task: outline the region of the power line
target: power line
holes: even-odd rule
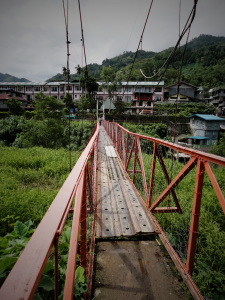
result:
[[[83,30],[82,17],[81,13],[80,0],[78,0],[79,10],[80,19],[81,31],[82,41],[82,45],[84,53],[85,63],[86,71],[87,69],[87,64],[86,53],[85,46],[84,37]]]
[[[165,66],[167,66],[166,67],[162,75],[161,76],[159,81],[161,80],[165,73],[173,56],[175,53],[180,43],[186,32],[190,29],[195,17],[198,0],[194,0],[194,4],[190,14],[184,27],[182,32],[179,37],[177,42],[172,51],[165,62],[157,72],[152,76],[146,76],[140,68],[141,75],[142,74],[146,79],[150,79],[153,78],[159,74]]]
[[[133,68],[137,55],[140,45],[142,42],[144,33],[146,26],[149,16],[152,6],[154,0],[152,0],[150,4],[150,5],[146,19],[142,32],[139,42],[135,55],[130,71],[130,73],[129,73],[126,85],[125,85],[122,97],[123,100],[124,96],[125,87],[128,85],[129,79],[131,75]]]
[[[68,0],[67,1],[67,9],[65,9],[65,5],[64,0],[62,0],[63,6],[64,17],[65,21],[66,35],[67,53],[67,68],[64,70],[65,74],[67,77],[68,100],[69,100],[69,87],[70,81],[69,83],[70,77],[69,60],[70,53],[69,52],[69,44],[71,43],[69,40],[68,24],[69,14],[68,15],[69,9],[69,5]],[[71,142],[70,138],[71,132],[71,126],[70,121],[71,123],[70,116],[70,106],[69,109],[69,156],[70,172],[72,168],[71,157]]]

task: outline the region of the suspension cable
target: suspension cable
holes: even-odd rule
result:
[[[199,0],[194,0],[194,4],[189,16],[181,34],[180,35],[177,42],[167,59],[164,63],[159,69],[153,76],[146,76],[140,68],[141,75],[142,74],[146,79],[150,79],[153,78],[159,74],[165,66],[167,66],[166,67],[162,75],[161,76],[159,81],[161,81],[162,77],[164,76],[165,72],[167,69],[171,60],[177,49],[182,39],[191,26],[194,20],[196,13],[196,9],[198,1]]]
[[[69,9],[69,7],[68,0],[67,1],[67,12],[66,12],[64,0],[62,0],[63,5],[64,17],[65,21],[66,35],[67,53],[67,65],[66,72],[67,80],[67,84],[68,102],[69,100],[69,94],[70,76],[69,59],[70,54],[69,51],[69,45],[71,42],[69,41],[68,24],[68,19],[69,13],[68,15]],[[70,106],[69,109],[69,158],[70,172],[72,168],[71,157],[71,142],[70,138],[71,132],[71,126],[70,121],[71,123],[70,116]]]
[[[152,0],[150,4],[150,5],[147,16],[145,22],[142,32],[139,42],[135,55],[130,71],[129,75],[128,76],[127,82],[124,88],[123,92],[122,99],[124,98],[125,88],[128,84],[133,68],[138,52],[140,45],[142,42],[143,37],[146,26],[149,16],[152,6],[154,0]]]
[[[80,19],[81,31],[82,41],[82,45],[84,53],[85,64],[86,70],[87,72],[87,64],[86,53],[85,46],[84,37],[83,30],[82,17],[81,13],[80,0],[78,0],[79,9]]]

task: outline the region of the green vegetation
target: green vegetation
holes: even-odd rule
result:
[[[25,117],[11,116],[8,118],[0,120],[0,141],[1,145],[10,146],[21,148],[27,148],[32,147],[39,146],[47,148],[53,148],[58,149],[62,147],[69,148],[69,126],[68,122],[64,119],[58,120],[53,119],[37,120],[33,119],[27,120]],[[94,128],[95,124],[89,121],[72,121],[70,131],[71,135],[70,142],[70,149],[75,151],[78,150],[82,150],[86,144]]]
[[[125,123],[124,121],[123,126],[125,128],[132,132],[149,136],[162,139],[169,139],[169,137],[167,137],[167,129],[168,129],[166,124],[162,124],[160,123],[156,124],[152,124],[144,125],[146,124],[141,124]]]
[[[24,78],[18,78],[9,74],[6,74],[0,73],[0,82],[28,82],[30,81]]]
[[[214,106],[210,104],[194,103],[181,104],[177,104],[177,108],[175,104],[170,104],[166,103],[168,104],[154,104],[154,111],[156,111],[158,115],[162,115],[175,116],[175,111],[177,117],[186,117],[190,116],[194,114],[215,114],[215,108]]]
[[[211,151],[210,152],[217,155],[225,157],[225,133],[222,133],[220,138],[216,145],[215,145],[211,147]]]
[[[17,220],[14,225],[13,231],[0,238],[0,287],[4,280],[10,271],[17,260],[22,251],[26,245],[35,229],[32,221],[30,220],[24,223]],[[41,278],[37,289],[33,298],[39,300],[44,299],[48,300],[50,299],[54,299],[54,288],[55,290],[54,281],[54,263],[55,265],[54,256],[54,248],[51,253],[47,262]],[[59,250],[58,254],[59,260],[59,300],[63,298],[63,290],[66,271],[71,231],[71,221],[68,221],[59,239]],[[82,296],[84,292],[87,292],[87,279],[84,274],[84,270],[81,266],[77,266],[75,274],[75,280],[74,295],[75,299],[83,299]],[[79,263],[80,258],[78,254],[77,262]]]
[[[0,166],[1,181],[0,192],[0,196],[1,200],[0,205],[0,234],[1,236],[12,230],[15,220],[19,219],[20,221],[25,222],[30,219],[37,225],[44,215],[69,173],[69,152],[65,149],[56,150],[54,149],[45,149],[41,147],[38,147],[26,149],[20,149],[12,147],[0,147]],[[73,166],[79,157],[80,152],[72,152],[72,164]]]
[[[199,37],[194,39],[188,43],[184,59],[182,71],[182,80],[187,82],[196,86],[202,86],[205,90],[217,86],[225,85],[225,37],[217,37],[209,35],[200,35]],[[172,48],[156,53],[149,51],[139,50],[130,79],[131,80],[143,80],[143,77],[140,72],[140,67],[147,76],[152,76],[165,62],[172,50]],[[122,80],[125,81],[128,79],[128,75],[135,56],[135,53],[129,51],[110,59],[106,58],[101,65],[93,64],[88,65],[90,75],[94,76],[97,80],[101,80],[101,72],[102,68],[111,66],[115,73],[119,71],[122,75]],[[164,76],[165,85],[169,85],[177,81],[178,53],[175,54]],[[63,79],[63,75],[57,74],[56,77],[51,78],[51,80],[56,80]],[[75,80],[79,80],[78,72],[77,74],[71,75],[71,79]],[[185,46],[181,46],[181,58]],[[159,76],[154,78],[154,80],[158,80]]]
[[[205,173],[199,229],[197,248],[193,278],[194,281],[204,297],[211,299],[225,299],[225,254],[224,250],[225,246],[225,217],[209,178],[206,171]],[[175,191],[183,212],[182,214],[173,213],[163,214],[154,214],[172,245],[185,265],[186,261],[187,249],[194,192],[196,172],[196,167],[177,185]],[[172,180],[181,170],[188,159],[182,163],[172,159],[170,151],[165,146],[160,146],[159,148],[169,175]],[[167,186],[166,180],[158,159],[156,159],[156,165],[154,182],[152,203],[157,199]],[[142,154],[147,183],[149,186],[151,170],[153,146],[152,142],[141,140]],[[147,126],[142,126],[140,132],[139,125],[129,124],[124,126],[133,132],[143,133],[146,128],[147,135],[154,134],[154,129],[157,137],[157,135],[165,136],[164,129],[161,134],[161,126],[158,129],[153,127]],[[225,168],[212,165],[212,169],[220,187],[223,193],[225,193]],[[135,184],[143,198],[145,198],[142,177],[138,172],[135,176]],[[172,195],[170,195],[159,205],[163,207],[175,206]],[[127,169],[132,169],[133,165],[132,159]]]

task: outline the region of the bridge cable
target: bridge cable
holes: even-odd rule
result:
[[[85,46],[84,37],[83,28],[82,17],[81,13],[80,0],[78,0],[79,11],[80,19],[81,30],[82,44],[84,55],[85,63],[86,73],[87,71],[87,64],[86,53]]]
[[[139,42],[135,55],[130,71],[130,72],[128,76],[127,82],[124,88],[123,92],[122,99],[124,98],[125,88],[128,84],[133,68],[135,61],[137,57],[138,52],[140,45],[142,42],[143,37],[146,26],[149,16],[152,6],[154,0],[152,0],[150,4],[150,5],[147,16],[145,22],[142,32]]]
[[[69,7],[68,0],[67,1],[67,6],[65,10],[65,4],[64,0],[62,0],[63,6],[64,17],[65,21],[66,35],[67,53],[67,68],[63,71],[65,71],[66,78],[67,77],[68,101],[70,104],[69,98],[69,94],[70,76],[69,59],[70,54],[69,51],[69,45],[71,42],[69,41],[68,26],[68,15]],[[69,158],[70,172],[72,168],[71,157],[71,128],[70,111],[70,106],[69,109]],[[71,96],[72,98],[72,95]]]
[[[140,70],[141,74],[147,79],[149,79],[153,78],[160,73],[165,66],[167,66],[166,67],[160,78],[159,83],[160,81],[164,75],[168,67],[170,62],[176,51],[182,39],[186,33],[190,28],[195,18],[196,13],[196,9],[198,1],[199,0],[194,0],[194,4],[189,16],[185,25],[182,32],[179,37],[176,44],[165,62],[153,76],[146,76],[140,68]]]

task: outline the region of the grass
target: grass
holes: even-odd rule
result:
[[[21,222],[25,222],[31,219],[36,226],[40,221],[57,194],[59,190],[69,173],[69,152],[64,149],[55,150],[53,149],[45,149],[41,147],[36,147],[27,149],[23,149],[4,147],[0,147],[0,174],[1,178],[0,193],[0,236],[4,235],[12,230],[15,222],[18,218]],[[79,157],[80,152],[71,152],[72,166],[74,165]]]

